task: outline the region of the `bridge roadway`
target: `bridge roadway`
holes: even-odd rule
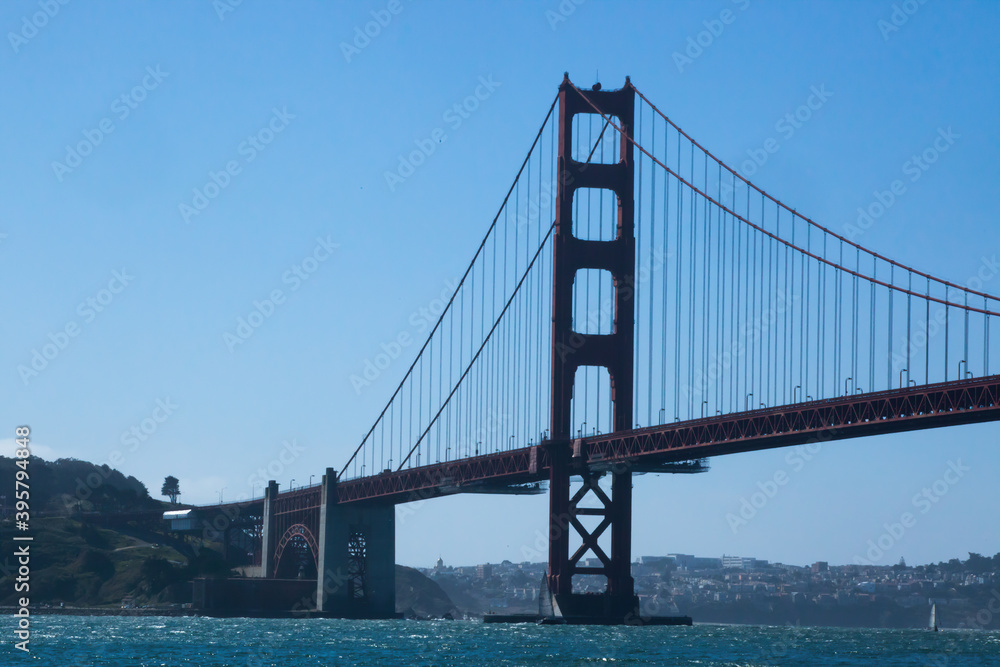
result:
[[[563,445],[573,447],[576,466],[600,469],[616,465],[644,472],[658,465],[801,444],[1000,420],[1000,374],[986,377],[940,383],[748,411],[582,438]],[[507,485],[525,484],[549,479],[549,448],[560,444],[544,441],[541,445],[343,481],[337,487],[338,503],[378,500],[401,503],[455,493],[482,491]]]
[[[575,469],[632,469],[637,472],[654,471],[660,466],[731,454],[828,441],[1000,420],[1000,375],[984,377],[779,406],[593,436],[562,443],[573,448]],[[540,445],[339,481],[336,490],[338,503],[379,501],[398,504],[459,493],[507,493],[529,490],[518,486],[549,480],[550,448],[561,444],[547,440]],[[319,504],[320,484],[279,493],[278,498],[305,507]],[[259,499],[210,507],[219,509],[244,507],[263,502]]]

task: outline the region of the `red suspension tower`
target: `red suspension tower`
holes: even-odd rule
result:
[[[632,135],[635,92],[627,77],[624,88],[616,91],[582,91],[573,85],[566,74],[559,93],[558,179],[554,241],[553,284],[553,341],[551,399],[549,569],[547,584],[551,607],[543,611],[557,616],[621,621],[638,610],[630,568],[632,481],[627,465],[608,471],[612,479],[610,498],[597,483],[604,471],[588,470],[582,442],[572,441],[571,409],[576,369],[589,365],[606,368],[610,376],[614,431],[631,429],[633,402],[635,250],[634,223],[634,169]],[[614,326],[611,334],[584,334],[573,330],[573,284],[579,270],[600,269],[611,273],[614,287]],[[613,192],[617,200],[617,237],[609,241],[584,240],[573,235],[573,200],[580,188],[602,188]],[[618,160],[615,164],[594,164],[573,159],[573,118],[578,114],[600,113],[620,126]],[[581,574],[604,575],[608,581],[604,596],[573,594],[572,577]],[[584,515],[603,517],[597,527],[590,532],[578,518]],[[582,567],[579,562],[589,549],[601,563],[596,567]],[[603,507],[577,507],[590,492],[595,495]],[[611,528],[610,555],[601,548],[597,539]],[[570,475],[581,475],[584,485],[570,497]],[[583,544],[571,555],[569,551],[572,531],[580,537]],[[587,313],[577,313],[577,322],[587,321]]]

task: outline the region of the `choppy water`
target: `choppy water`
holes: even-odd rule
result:
[[[30,656],[14,649],[12,616],[2,620],[4,643],[0,664],[58,665],[62,667],[120,665],[157,666],[191,665],[241,667],[329,665],[634,665],[724,667],[881,665],[886,666],[1000,666],[1000,632],[873,630],[698,625],[693,627],[582,627],[519,625],[487,625],[471,622],[303,620],[33,616]]]

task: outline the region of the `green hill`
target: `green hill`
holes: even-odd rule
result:
[[[111,530],[97,527],[87,522],[65,517],[44,517],[32,520],[30,599],[34,605],[64,603],[70,606],[120,606],[124,597],[133,597],[138,605],[189,601],[180,583],[202,574],[227,574],[229,569],[217,551],[202,548],[195,557],[191,545],[179,544],[180,550],[170,545],[171,536],[163,536],[163,541],[151,542],[122,530]],[[12,559],[0,563],[0,590],[6,595],[0,598],[0,604],[11,605],[17,601],[12,579],[15,575]],[[0,537],[6,541],[13,537],[13,528],[5,524],[0,530]]]
[[[50,462],[35,456],[28,458],[31,512],[33,517],[45,515],[68,515],[75,511],[99,511],[108,512],[133,511],[159,508],[167,504],[150,497],[145,485],[133,476],[127,476],[106,465],[99,465],[75,459],[60,459]],[[8,507],[13,504],[15,485],[16,459],[0,456],[0,495],[6,495]]]

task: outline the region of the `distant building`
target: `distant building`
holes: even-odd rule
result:
[[[722,565],[723,569],[744,569],[744,558],[737,556],[729,556],[723,555],[722,560]]]
[[[679,568],[690,569],[695,558],[693,555],[683,554],[668,554],[668,558],[672,558]]]
[[[652,566],[664,565],[668,563],[674,562],[674,558],[670,556],[640,556],[638,560],[638,564]]]
[[[829,570],[828,562],[819,561],[812,564],[811,567],[811,573],[818,573],[830,571]]]
[[[493,575],[493,566],[488,563],[478,565],[477,570],[477,575],[479,579],[490,579]]]

